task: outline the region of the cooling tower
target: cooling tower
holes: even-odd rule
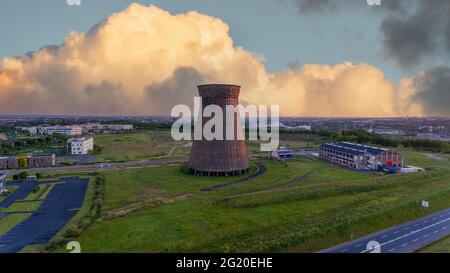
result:
[[[234,136],[237,136],[238,130],[242,130],[239,115],[235,113],[234,123],[228,125],[234,128],[226,128],[226,105],[238,105],[240,86],[221,84],[198,85],[199,94],[202,99],[202,111],[209,105],[217,105],[221,107],[223,112],[223,127],[224,140],[194,140],[191,151],[191,155],[189,161],[188,168],[191,173],[204,176],[226,176],[243,174],[249,172],[249,167],[247,151],[244,140],[230,140],[226,140],[226,130],[234,130]],[[197,122],[202,122],[203,126],[211,118],[203,116],[202,120],[197,120]]]

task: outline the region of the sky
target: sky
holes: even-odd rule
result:
[[[168,114],[173,103],[189,103],[198,83],[227,80],[243,86],[241,100],[245,103],[278,103],[284,115],[331,116],[377,116],[450,115],[450,70],[447,66],[450,49],[450,2],[443,0],[382,1],[382,6],[368,6],[365,0],[226,0],[167,0],[163,1],[81,0],[81,6],[70,6],[63,0],[0,0],[0,90],[1,114],[21,113],[88,114]],[[227,44],[222,47],[197,48],[186,43],[203,47],[205,38]],[[138,71],[145,67],[149,69],[141,77],[120,73],[120,69]],[[159,72],[152,71],[151,67],[166,63]],[[190,37],[180,32],[182,28],[193,33]],[[134,34],[142,36],[128,42],[127,38]],[[147,42],[153,50],[140,50]],[[97,62],[85,57],[96,53]],[[194,88],[184,91],[186,83],[191,83]],[[186,22],[196,21],[195,26],[184,26]],[[35,105],[29,107],[29,98],[34,98]],[[159,55],[162,49],[173,53]],[[105,23],[92,30],[102,19]],[[56,102],[61,105],[57,107],[48,107]],[[220,21],[209,24],[207,19]]]

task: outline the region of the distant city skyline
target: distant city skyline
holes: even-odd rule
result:
[[[359,116],[378,117],[401,116],[450,115],[450,69],[447,65],[450,53],[450,30],[450,21],[450,2],[441,0],[411,1],[407,5],[402,1],[383,1],[380,7],[367,5],[365,0],[334,1],[330,0],[312,0],[186,1],[81,1],[81,6],[69,6],[64,0],[28,1],[20,0],[0,2],[0,91],[1,114],[62,114],[145,115],[168,114],[174,104],[190,102],[196,93],[196,84],[222,82],[242,85],[242,104],[279,104],[282,116]]]

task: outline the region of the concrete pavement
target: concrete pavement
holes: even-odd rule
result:
[[[369,235],[362,238],[358,239],[321,251],[323,253],[411,253],[432,243],[446,236],[450,235],[450,208],[427,216],[390,228]]]

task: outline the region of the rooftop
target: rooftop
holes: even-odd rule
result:
[[[341,142],[337,144],[334,144],[330,143],[324,144],[321,146],[324,147],[351,154],[356,155],[358,155],[366,153],[377,155],[386,151],[388,151],[388,149],[359,144],[352,143],[348,142]]]
[[[89,138],[83,137],[79,138],[71,138],[67,141],[70,142],[80,142],[88,140],[93,139],[92,137],[87,137]]]

